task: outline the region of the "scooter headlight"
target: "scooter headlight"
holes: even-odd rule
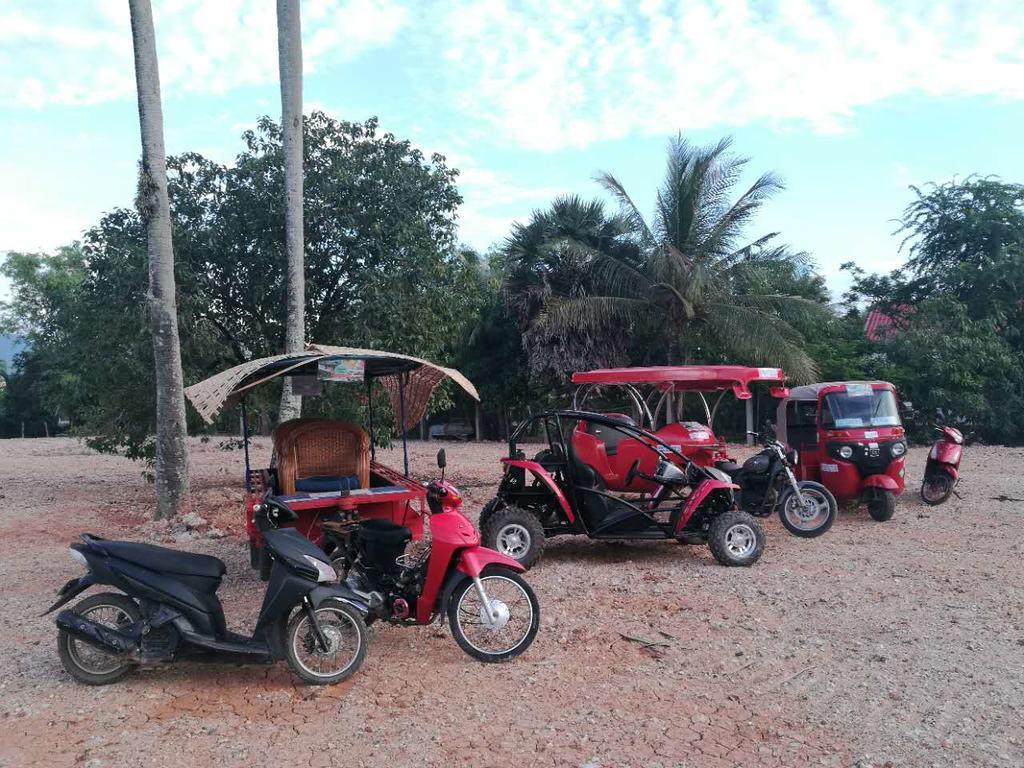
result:
[[[838,452],[840,457],[844,459],[850,459],[853,455],[854,452],[852,446],[845,445],[840,448]]]
[[[338,575],[334,568],[329,564],[309,555],[304,555],[305,559],[314,566],[318,574],[317,580],[319,583],[330,582],[334,582],[338,580]]]
[[[891,452],[893,457],[899,457],[905,454],[907,449],[906,444],[902,442],[895,442],[891,447]]]

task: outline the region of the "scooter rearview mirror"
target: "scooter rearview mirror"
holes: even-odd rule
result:
[[[437,456],[437,465],[440,469],[444,469],[446,466],[446,452],[443,448],[438,451]]]

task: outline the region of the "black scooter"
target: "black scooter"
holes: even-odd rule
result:
[[[727,473],[740,488],[737,498],[739,508],[758,517],[769,517],[777,508],[782,523],[791,534],[803,538],[812,538],[822,535],[832,526],[838,511],[836,500],[829,490],[819,483],[811,481],[796,481],[793,469],[799,459],[796,450],[787,452],[784,445],[778,441],[755,432],[747,433],[759,439],[764,447],[760,452],[749,458],[741,466],[731,461],[716,461],[716,467]]]
[[[85,533],[70,549],[71,556],[86,567],[88,573],[65,584],[47,615],[95,584],[111,585],[125,594],[109,592],[93,595],[57,615],[58,651],[63,667],[78,681],[93,685],[109,684],[121,678],[136,665],[171,661],[186,656],[214,657],[220,660],[269,663],[285,658],[294,672],[309,685],[341,682],[357,670],[365,657],[368,638],[364,618],[368,608],[361,598],[339,582],[326,554],[293,528],[279,528],[280,523],[298,517],[286,505],[267,496],[256,510],[256,520],[273,561],[269,584],[252,638],[227,631],[223,610],[215,593],[227,568],[218,558],[139,543],[111,541]]]

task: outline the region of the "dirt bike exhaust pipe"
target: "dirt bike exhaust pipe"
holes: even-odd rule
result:
[[[56,618],[56,623],[59,629],[63,630],[77,639],[104,651],[117,654],[122,654],[135,650],[137,646],[136,640],[129,635],[97,623],[70,610],[65,610],[60,612]]]

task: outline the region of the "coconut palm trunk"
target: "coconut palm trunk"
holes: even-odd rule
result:
[[[301,352],[305,346],[304,286],[303,175],[302,74],[301,26],[300,21],[299,0],[277,0],[277,11],[284,167],[285,211],[285,246],[287,266],[287,314],[285,330],[285,352],[290,353]],[[279,422],[301,416],[301,398],[292,394],[291,379],[285,376],[279,411]]]
[[[155,476],[158,518],[169,517],[186,510],[189,505],[187,432],[177,316],[175,279],[160,87],[151,0],[129,0],[135,64],[142,151],[137,204],[139,212],[146,226],[149,267],[148,302],[154,353],[156,392],[156,435]]]

